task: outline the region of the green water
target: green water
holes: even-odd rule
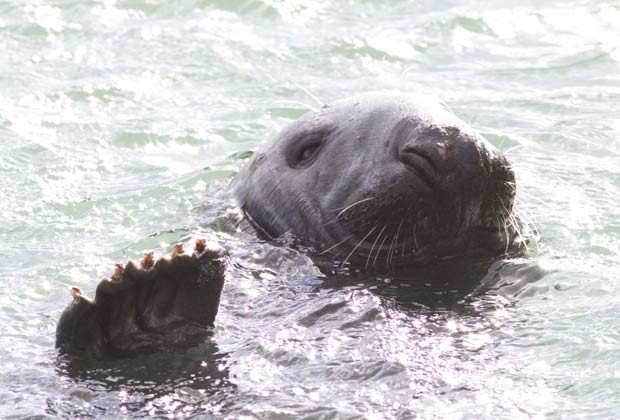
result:
[[[0,394],[0,417],[124,417],[216,415],[220,417],[285,418],[293,416],[351,418],[615,418],[620,407],[620,209],[620,4],[616,1],[276,1],[24,0],[0,1]],[[520,211],[541,234],[529,253],[542,266],[556,271],[537,282],[515,286],[509,294],[465,303],[474,313],[413,313],[384,305],[377,295],[365,290],[315,289],[317,272],[304,257],[229,231],[224,221],[234,211],[227,185],[249,154],[292,120],[318,104],[365,91],[385,89],[429,93],[443,98],[457,114],[508,155],[517,173]],[[211,235],[228,245],[236,264],[227,282],[212,344],[184,355],[130,361],[135,370],[143,366],[150,374],[142,377],[122,366],[106,365],[87,378],[75,378],[59,363],[53,346],[55,323],[75,284],[91,295],[98,279],[110,273],[113,264],[197,233]],[[166,369],[178,365],[172,378]],[[216,370],[200,370],[215,363]]]

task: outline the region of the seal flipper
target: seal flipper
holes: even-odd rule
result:
[[[118,266],[111,280],[104,279],[98,284],[94,301],[83,297],[78,289],[73,289],[72,293],[74,300],[63,312],[58,322],[56,334],[56,347],[67,354],[92,353],[98,358],[126,356],[157,351],[167,347],[187,346],[202,341],[213,325],[217,313],[221,291],[223,286],[226,257],[225,252],[206,248],[205,243],[198,239],[193,255],[183,254],[182,246],[176,246],[170,259],[162,258],[154,263],[152,254],[146,254],[140,268],[130,261],[125,267]]]
[[[63,312],[58,322],[56,332],[56,347],[71,353],[85,349],[93,349],[98,356],[105,346],[105,340],[101,323],[100,308],[92,301],[82,296],[80,290],[76,288],[72,288],[73,301]]]

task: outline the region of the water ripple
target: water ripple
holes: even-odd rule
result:
[[[5,351],[0,362],[0,417],[246,417],[428,418],[615,417],[620,383],[617,377],[618,324],[615,305],[620,295],[618,257],[620,250],[617,197],[619,189],[620,7],[609,1],[369,2],[365,1],[185,0],[176,2],[87,0],[25,1],[0,1],[0,188],[3,193],[0,203],[0,345]],[[393,277],[337,282],[324,277],[303,253],[271,245],[240,231],[227,184],[251,153],[293,119],[324,102],[367,90],[391,89],[440,95],[460,117],[507,153],[517,173],[520,209],[541,234],[531,253],[539,263],[496,267],[475,287],[456,287],[448,293]],[[94,366],[73,366],[57,358],[53,348],[54,326],[74,284],[90,292],[115,262],[138,257],[146,250],[163,251],[170,244],[198,231],[227,244],[233,261],[213,339],[181,354],[167,354]],[[540,280],[538,266],[551,273]]]

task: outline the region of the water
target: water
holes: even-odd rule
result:
[[[235,418],[337,417],[342,418],[614,418],[620,405],[619,236],[620,138],[620,4],[614,1],[338,1],[150,1],[0,0],[0,236],[0,417],[184,417],[206,415]],[[236,218],[227,185],[251,152],[293,119],[322,102],[380,88],[439,95],[462,118],[508,155],[517,172],[520,210],[540,232],[540,241],[532,246],[530,258],[554,272],[533,283],[524,272],[509,273],[506,285],[495,292],[462,299],[432,310],[407,301],[408,286],[398,282],[331,285],[302,254],[258,242],[253,236],[231,231],[230,219]],[[158,354],[130,361],[105,362],[93,371],[80,371],[58,359],[53,348],[55,321],[69,300],[69,288],[75,285],[91,295],[99,278],[110,273],[113,263],[140,256],[144,250],[160,249],[190,234],[210,235],[228,246],[235,262],[226,285],[215,335],[203,345],[177,354]]]

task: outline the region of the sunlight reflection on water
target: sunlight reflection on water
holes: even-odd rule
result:
[[[619,188],[620,8],[612,2],[453,2],[283,1],[262,0],[166,2],[97,0],[85,2],[63,1],[10,1],[0,5],[0,64],[3,93],[0,97],[0,257],[0,346],[6,350],[0,362],[0,416],[119,417],[212,415],[238,417],[319,416],[383,418],[615,417],[620,386],[616,372],[619,238],[617,195]],[[540,230],[540,242],[529,251],[551,275],[533,283],[527,267],[506,272],[492,293],[448,299],[436,309],[414,299],[415,287],[399,281],[332,287],[304,255],[231,233],[229,181],[251,152],[291,121],[314,106],[362,91],[381,89],[429,93],[442,97],[457,114],[507,153],[518,175],[520,209]],[[146,250],[162,248],[200,230],[227,244],[236,263],[228,278],[214,339],[195,349],[113,363],[87,371],[56,359],[53,344],[55,323],[74,285],[92,292],[98,278],[109,274],[112,263],[138,257]]]

